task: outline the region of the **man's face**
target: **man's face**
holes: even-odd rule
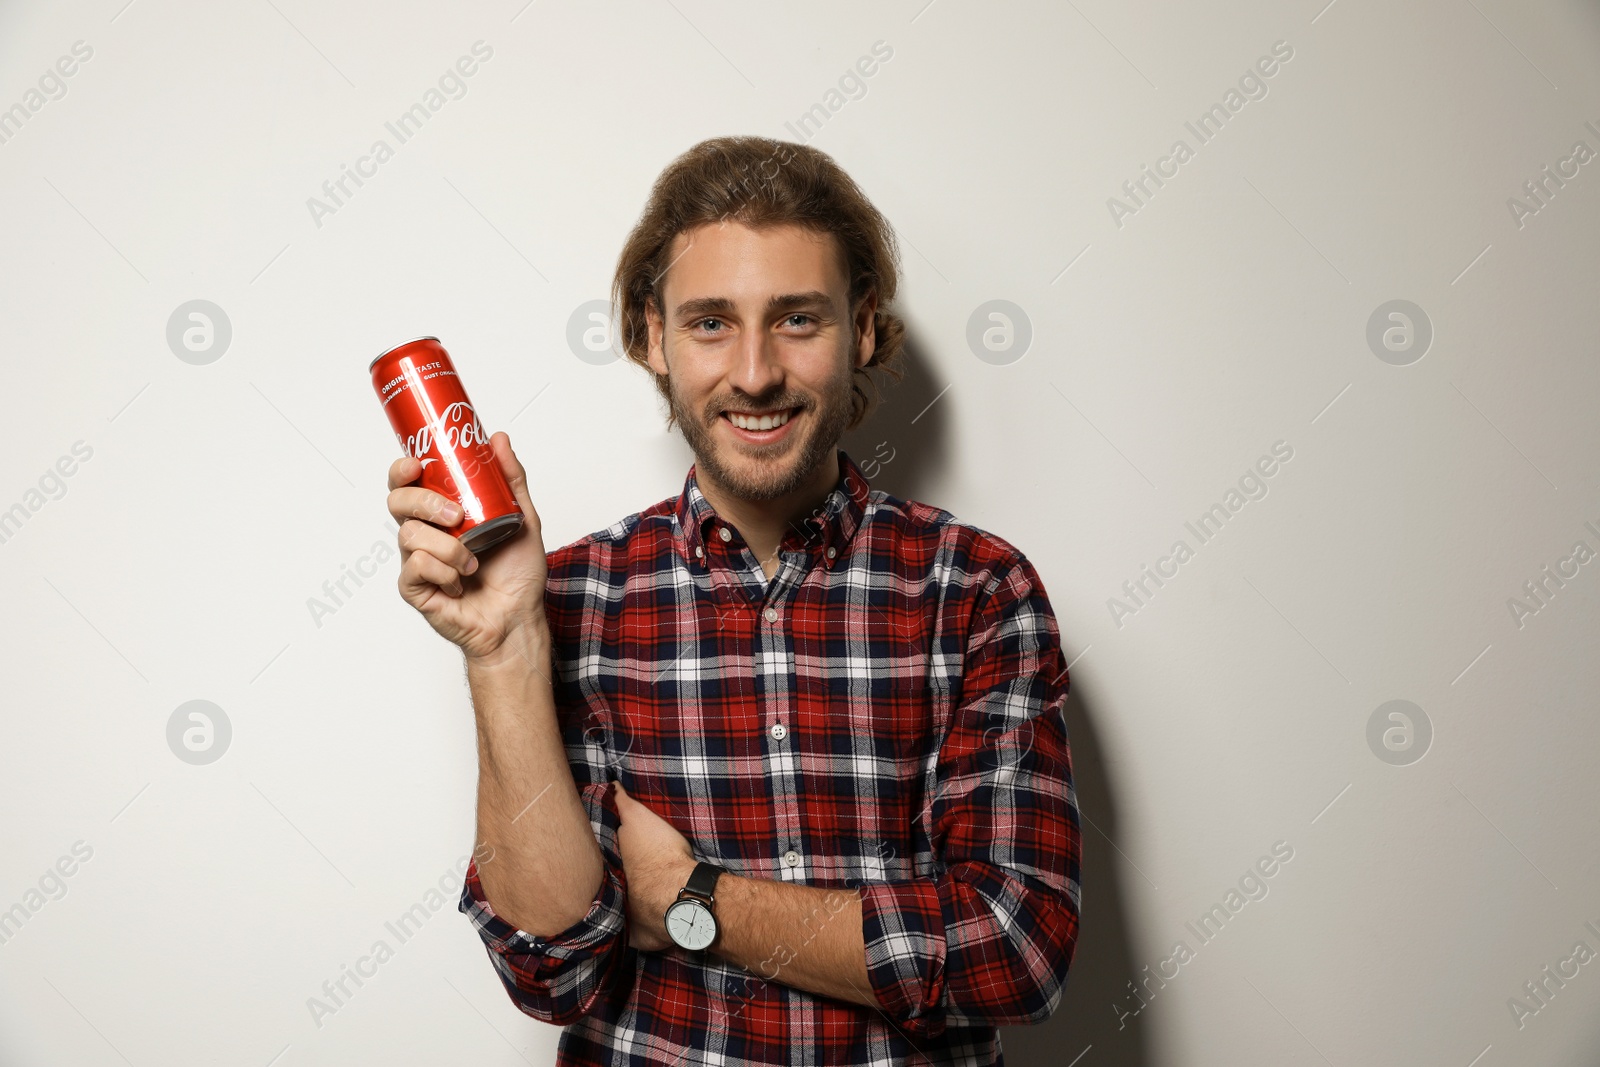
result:
[[[850,419],[853,368],[865,365],[874,351],[873,296],[852,310],[836,238],[789,224],[758,229],[722,220],[679,235],[668,253],[669,269],[658,288],[662,309],[648,308],[651,369],[668,377],[671,409],[696,457],[697,469],[737,497],[754,500],[775,500],[804,485],[820,463],[829,460]]]

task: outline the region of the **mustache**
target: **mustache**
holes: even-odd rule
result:
[[[746,406],[733,400],[715,401],[707,406],[707,421],[714,420],[724,413],[751,414],[798,409],[802,411],[810,410],[813,405],[807,398],[780,395],[771,400]]]

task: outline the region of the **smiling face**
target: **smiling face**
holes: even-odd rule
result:
[[[789,224],[754,229],[738,222],[720,221],[678,235],[669,251],[667,274],[657,288],[664,310],[648,307],[650,368],[668,378],[671,410],[696,458],[697,472],[734,496],[750,500],[774,500],[795,492],[821,477],[830,488],[836,479],[835,449],[851,418],[853,369],[865,366],[874,353],[874,295],[851,308],[839,245],[834,237]]]

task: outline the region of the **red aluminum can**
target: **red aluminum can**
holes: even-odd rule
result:
[[[436,337],[423,337],[405,342],[377,356],[369,366],[373,386],[405,455],[422,462],[421,485],[456,501],[463,509],[462,521],[447,531],[478,555],[516,533],[526,519],[503,473],[449,356]]]

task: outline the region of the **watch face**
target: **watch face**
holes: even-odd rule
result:
[[[700,900],[686,899],[677,902],[668,909],[665,920],[669,935],[677,945],[692,951],[704,950],[715,938],[717,930],[716,921],[710,910]]]

